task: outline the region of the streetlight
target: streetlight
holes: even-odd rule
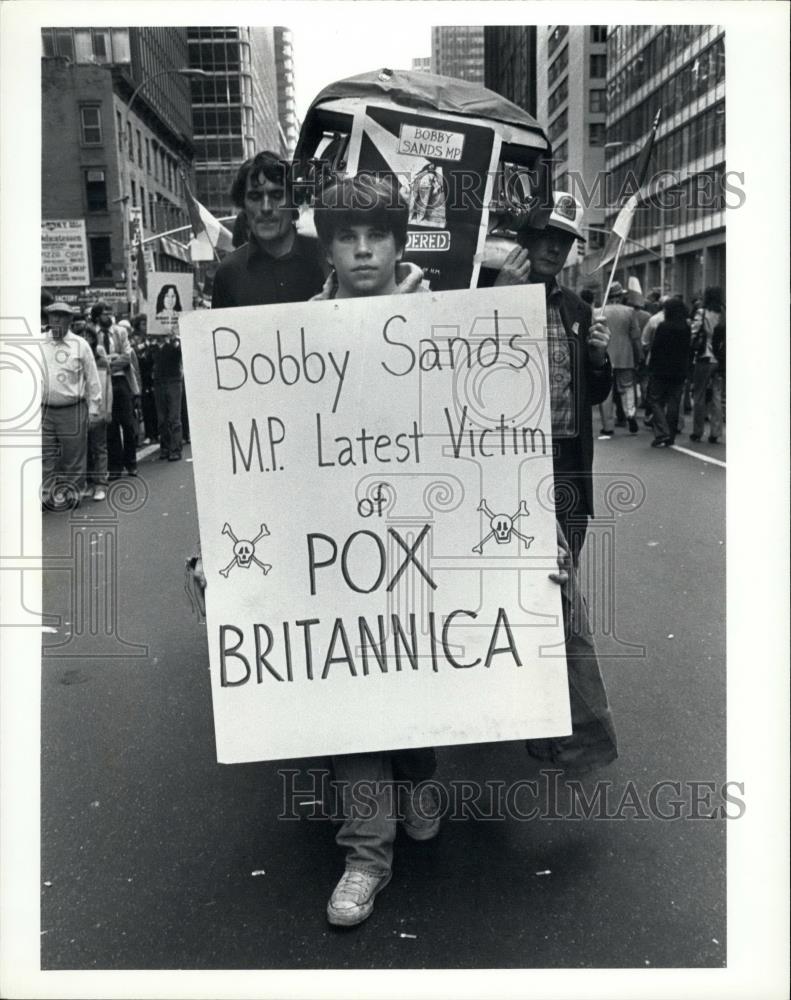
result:
[[[201,69],[184,67],[161,70],[147,76],[134,89],[126,106],[122,134],[123,191],[121,200],[124,205],[124,237],[123,241],[126,284],[126,294],[127,304],[131,311],[132,297],[132,271],[130,230],[131,216],[131,204],[129,166],[129,158],[133,151],[130,136],[130,116],[133,103],[142,89],[154,80],[170,74],[180,75],[189,78],[208,78],[212,75]]]

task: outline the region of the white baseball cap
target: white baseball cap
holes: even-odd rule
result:
[[[581,224],[584,211],[583,207],[577,199],[566,192],[556,191],[553,195],[553,208],[546,225],[574,235],[579,240],[585,243],[585,238],[582,233]]]

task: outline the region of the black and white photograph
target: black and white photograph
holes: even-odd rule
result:
[[[3,2],[0,340],[2,493],[2,924],[0,994],[10,997],[787,997],[788,981],[788,6],[769,3],[170,3],[27,3]]]

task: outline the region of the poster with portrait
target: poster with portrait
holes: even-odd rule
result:
[[[191,312],[193,307],[193,277],[191,273],[168,272],[153,271],[147,275],[147,299],[141,302],[141,311],[148,315],[148,335],[180,335],[179,322],[182,313]]]
[[[499,158],[501,139],[486,121],[426,113],[416,114],[370,104],[355,115],[349,150],[348,172],[391,172],[398,177],[403,196],[408,200],[410,211],[405,258],[421,267],[432,291],[476,287],[480,265],[476,258],[484,247],[495,172]]]

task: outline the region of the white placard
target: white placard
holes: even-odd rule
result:
[[[547,578],[557,560],[555,513],[541,502],[552,473],[543,285],[194,312],[181,321],[204,569],[207,577],[207,619],[218,760],[233,762],[569,734],[570,723],[559,587]]]
[[[440,127],[420,126],[403,124],[400,129],[398,148],[398,152],[402,154],[421,157],[432,160],[438,159],[458,161],[462,156],[465,137],[463,133],[451,131]]]
[[[41,284],[46,287],[87,286],[90,282],[85,221],[81,219],[67,219],[65,220],[43,220],[41,230]]]

